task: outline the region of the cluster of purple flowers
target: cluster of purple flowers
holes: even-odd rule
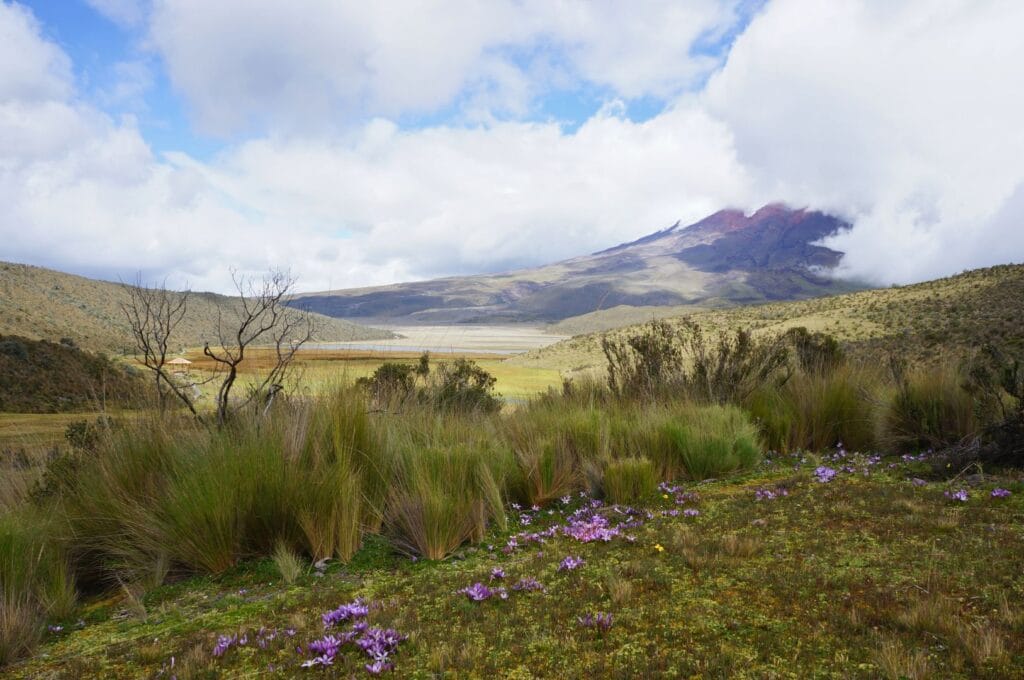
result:
[[[683,511],[683,515],[686,517],[695,517],[700,515],[700,511],[694,508],[688,508]]]
[[[544,587],[535,577],[524,577],[512,586],[512,590],[521,592],[526,591],[545,591]]]
[[[954,492],[949,490],[944,492],[944,496],[952,500],[955,500],[961,502],[967,502],[969,498],[969,492],[965,489],[962,488]]]
[[[330,628],[347,621],[365,618],[369,612],[369,607],[360,598],[351,603],[342,605],[337,608],[322,615],[322,621],[325,628]]]
[[[927,485],[927,481],[923,479],[914,477],[916,478],[911,479],[912,484],[915,486],[923,486]]]
[[[252,641],[258,647],[263,650],[267,649],[269,645],[283,635],[290,638],[297,633],[292,627],[282,631],[262,627],[250,636],[250,632],[245,632],[238,634],[218,636],[217,641],[212,651],[213,657],[221,657],[228,652],[234,646],[245,647]]]
[[[503,587],[493,589],[480,582],[477,582],[456,592],[466,595],[470,600],[477,602],[484,601],[496,596],[503,600],[508,598],[508,591]]]
[[[813,473],[820,483],[828,483],[836,476],[837,472],[835,469],[825,466],[818,466]]]
[[[779,486],[774,490],[761,487],[755,490],[755,500],[759,501],[772,500],[781,497],[788,496],[788,490]]]
[[[562,560],[557,569],[557,571],[572,571],[584,564],[584,560],[580,557],[568,556]]]
[[[588,628],[594,628],[603,633],[608,631],[611,627],[613,623],[613,618],[611,613],[598,613],[594,614],[588,614],[582,617],[576,617],[580,626]]]
[[[607,518],[597,514],[570,518],[568,526],[562,529],[564,534],[584,543],[595,541],[607,542],[619,535],[620,531],[618,527],[611,526]]]
[[[1010,496],[1013,494],[1010,490],[1003,488],[997,488],[992,490],[991,495],[992,498],[1005,498]]]
[[[351,603],[342,605],[337,608],[322,615],[322,620],[325,628],[334,628],[345,622],[351,622],[351,629],[343,632],[332,633],[310,643],[307,647],[307,652],[314,656],[301,664],[304,668],[333,665],[335,659],[344,645],[351,643],[361,650],[371,660],[364,668],[373,675],[394,668],[390,659],[406,636],[399,634],[396,630],[369,626],[365,619],[369,612],[369,606],[359,599]]]

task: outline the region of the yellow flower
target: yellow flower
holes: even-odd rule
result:
[[[655,544],[654,548],[655,548],[659,553],[664,551],[664,547],[659,544]]]
[[[667,499],[670,497],[666,494],[663,494],[663,499]]]

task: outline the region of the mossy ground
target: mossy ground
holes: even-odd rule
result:
[[[350,564],[331,564],[320,577],[311,569],[290,586],[281,581],[272,560],[244,563],[219,578],[194,578],[158,588],[137,599],[123,593],[87,601],[74,620],[61,621],[32,658],[6,670],[12,678],[81,677],[363,677],[365,658],[352,647],[327,668],[301,669],[306,643],[324,634],[320,614],[361,596],[371,603],[370,624],[394,628],[409,636],[394,658],[396,677],[999,677],[1024,677],[1024,484],[1018,476],[975,481],[966,503],[945,498],[946,483],[913,484],[909,479],[924,474],[924,464],[854,457],[827,465],[850,467],[825,484],[812,475],[818,459],[774,458],[751,474],[684,488],[700,496],[678,506],[674,495],[658,493],[644,503],[652,518],[628,532],[636,539],[585,543],[564,535],[504,552],[509,535],[494,534],[444,563],[415,562],[391,552],[386,541],[372,536]],[[473,602],[457,590],[488,579],[493,567],[504,568],[506,587],[523,577],[535,577],[547,588],[544,592],[510,592],[510,598]],[[529,513],[531,525],[512,523],[511,534],[561,524],[585,499]],[[610,612],[615,622],[604,634],[578,624],[579,615]],[[213,657],[217,636],[248,632],[248,642]],[[575,571],[557,571],[567,554],[586,561]],[[757,500],[760,489],[788,491],[773,499]],[[995,485],[1012,490],[1010,498],[991,498]],[[667,513],[688,508],[700,510],[697,516]]]

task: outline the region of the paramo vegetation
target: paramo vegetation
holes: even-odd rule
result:
[[[0,665],[30,653],[52,626],[75,619],[76,606],[104,593],[123,591],[137,599],[196,576],[224,577],[252,562],[270,559],[286,582],[299,580],[309,564],[357,564],[367,553],[421,561],[443,560],[475,546],[519,546],[564,536],[585,543],[645,535],[657,516],[666,521],[698,520],[696,484],[747,475],[781,460],[793,460],[804,484],[829,484],[844,466],[876,466],[883,455],[917,464],[915,475],[935,481],[1024,463],[1024,374],[1019,363],[990,347],[959,364],[915,370],[894,358],[890,367],[849,362],[833,338],[801,329],[758,340],[743,332],[709,337],[697,326],[653,322],[631,337],[606,340],[607,382],[573,382],[518,406],[502,408],[493,393],[493,379],[471,362],[387,364],[357,385],[339,385],[325,397],[258,400],[215,421],[172,407],[124,422],[102,421],[67,454],[51,461],[32,481],[0,485]],[[390,669],[412,630],[367,629],[362,608],[343,637],[325,637],[302,652],[306,667],[341,664],[350,647],[371,673]],[[760,542],[742,533],[713,540],[682,526],[659,537],[653,553],[672,551],[690,568],[761,553]],[[464,583],[459,597],[468,602],[536,596],[546,587],[528,574],[510,583],[497,565],[486,583]],[[606,611],[579,615],[579,629],[602,640],[623,624]],[[598,557],[560,553],[550,569],[562,581]],[[621,574],[606,584],[612,603],[630,600],[630,586]],[[788,484],[758,487],[756,501],[777,499],[796,489]],[[819,457],[838,448],[866,458],[834,460]],[[238,636],[221,640],[219,657],[244,644]],[[284,640],[286,634],[267,630],[251,640]]]

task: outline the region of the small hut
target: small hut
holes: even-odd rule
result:
[[[185,358],[178,357],[167,362],[167,365],[172,367],[173,373],[177,375],[188,375],[188,367],[193,363]]]

